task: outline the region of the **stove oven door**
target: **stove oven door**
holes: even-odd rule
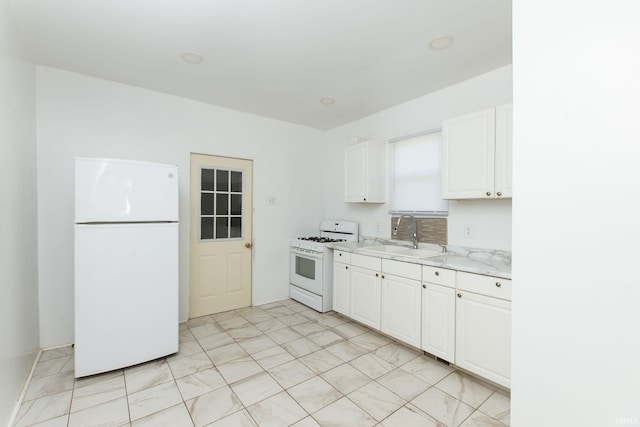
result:
[[[294,285],[313,293],[322,296],[323,290],[322,282],[323,278],[323,253],[309,250],[291,247],[290,277],[290,282]]]

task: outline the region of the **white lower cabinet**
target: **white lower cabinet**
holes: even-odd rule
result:
[[[456,303],[456,289],[431,283],[423,282],[422,287],[422,327],[421,348],[425,351],[434,355],[446,361],[453,363],[455,354],[455,331],[456,319],[455,315]]]
[[[376,329],[380,330],[381,294],[381,276],[379,272],[351,265],[350,284],[351,288],[350,299],[350,307],[349,316],[355,320]]]
[[[510,389],[511,300],[511,281],[509,280],[429,266],[414,264],[343,252],[335,257],[333,276],[333,309],[361,323],[427,352],[488,380]]]
[[[381,299],[382,303],[381,324],[381,331],[402,341],[415,347],[420,347],[421,295],[421,285],[420,281],[388,274],[383,274],[381,285]]]
[[[460,367],[505,387],[510,387],[510,374],[511,366],[510,362],[511,332],[511,302],[507,300],[478,294],[458,288],[456,302],[456,337],[455,364]],[[510,281],[502,281],[506,284],[510,285]],[[496,283],[502,285],[501,281]]]
[[[334,262],[333,267],[333,310],[344,315],[349,316],[350,312],[350,268],[349,264],[338,262]]]

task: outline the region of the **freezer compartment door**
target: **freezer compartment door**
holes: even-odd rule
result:
[[[127,160],[75,158],[75,223],[169,221],[178,221],[178,173],[177,166]]]
[[[80,377],[122,368],[178,352],[178,223],[161,224],[75,225],[75,284],[74,288],[75,328],[75,376]]]

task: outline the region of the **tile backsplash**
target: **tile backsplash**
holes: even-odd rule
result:
[[[447,245],[447,218],[416,218],[418,241],[422,243],[427,243],[443,245]],[[397,236],[393,236],[393,230],[398,220],[398,216],[391,217],[391,239],[412,242],[411,234],[413,229],[412,220],[407,217],[402,220],[399,227]]]

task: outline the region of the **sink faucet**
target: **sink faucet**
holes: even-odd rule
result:
[[[404,217],[408,217],[412,219],[413,227],[412,239],[413,243],[413,249],[417,249],[418,247],[417,228],[416,219],[413,215],[409,214],[402,214],[398,219],[396,226],[394,227],[393,234],[395,236],[397,236],[399,226],[401,221]]]

